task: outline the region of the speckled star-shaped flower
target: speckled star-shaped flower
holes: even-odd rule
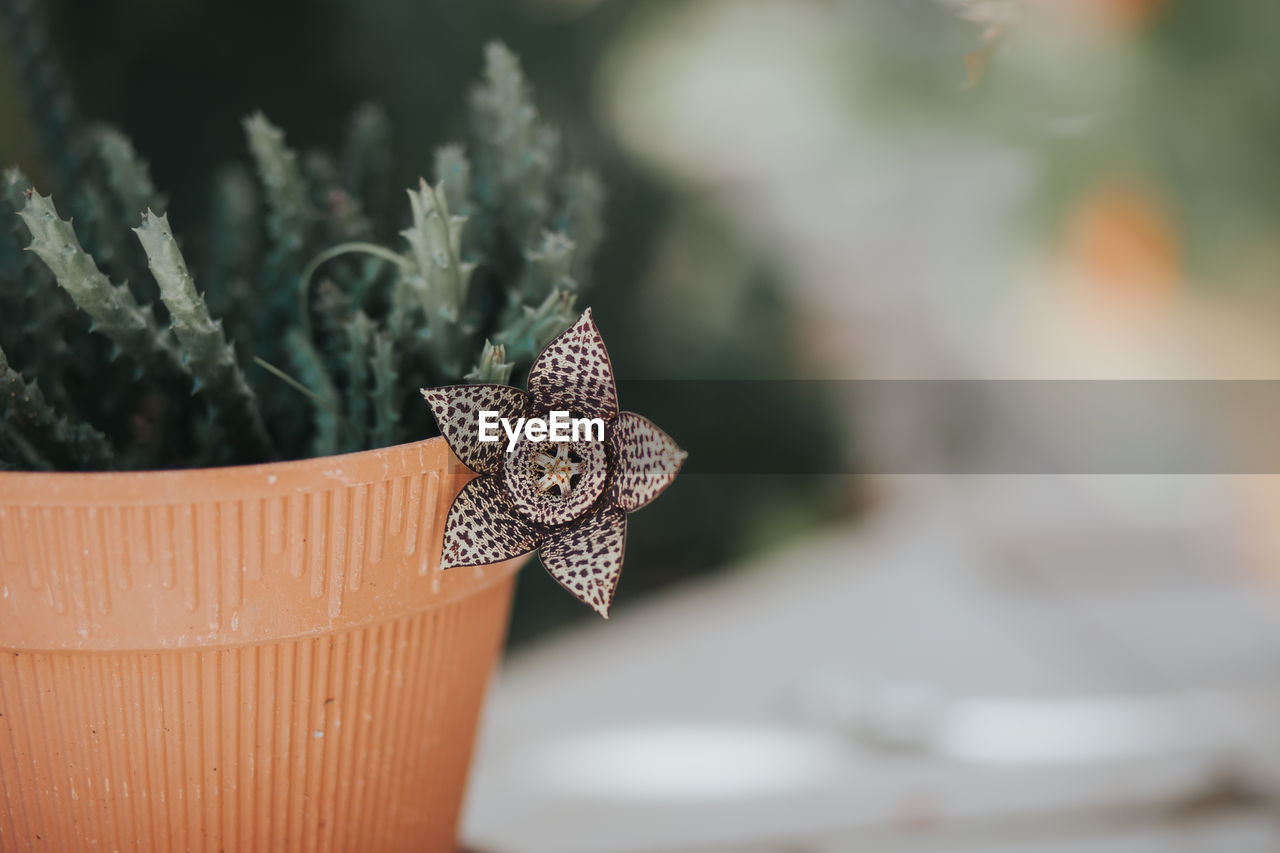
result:
[[[626,514],[648,504],[673,481],[687,455],[658,427],[638,414],[620,411],[610,358],[588,308],[574,325],[550,343],[535,359],[528,380],[528,393],[509,386],[489,384],[449,386],[422,390],[446,441],[460,460],[480,476],[466,484],[452,504],[446,522],[441,562],[442,569],[495,563],[537,550],[547,571],[570,592],[607,619],[621,569],[626,531]],[[572,441],[533,441],[522,434],[509,453],[506,435],[496,442],[481,442],[479,420],[481,411],[495,412],[513,424],[520,418],[545,418],[553,411],[568,411],[573,418],[599,418],[605,423],[603,442],[591,436]]]

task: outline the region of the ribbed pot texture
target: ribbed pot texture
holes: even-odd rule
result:
[[[439,571],[442,523],[453,496],[470,476],[439,438],[423,442],[344,456],[244,467],[182,471],[92,474],[0,473],[0,851],[431,851],[452,849],[482,696],[504,638],[517,562]]]

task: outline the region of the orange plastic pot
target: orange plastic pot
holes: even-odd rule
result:
[[[483,693],[504,639],[517,563],[439,571],[441,532],[448,505],[470,475],[440,438],[381,450],[294,462],[205,470],[93,474],[0,474],[0,850],[309,851],[451,851]]]

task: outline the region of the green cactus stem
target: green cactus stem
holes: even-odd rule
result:
[[[262,113],[258,112],[244,120],[244,127],[249,147],[257,168],[260,180],[264,188],[269,211],[268,228],[276,245],[294,256],[302,252],[308,243],[317,217],[312,207],[296,153],[286,145],[283,131],[271,123]]]
[[[310,340],[297,329],[291,329],[286,336],[285,347],[299,375],[301,384],[313,391],[315,397],[328,403],[315,411],[315,430],[312,440],[311,453],[316,456],[330,455],[337,452],[340,444],[340,396],[322,357]]]
[[[184,258],[173,236],[166,215],[157,216],[149,210],[143,215],[141,225],[134,230],[147,256],[150,268],[171,318],[171,327],[186,356],[186,363],[196,381],[196,389],[205,396],[215,416],[224,428],[237,458],[245,461],[272,457],[274,452],[254,396],[237,361],[233,348],[226,341],[220,323],[211,318],[204,300],[197,291]]]
[[[206,238],[210,253],[201,269],[200,279],[207,284],[207,296],[212,310],[221,317],[229,339],[241,343],[237,351],[244,356],[243,348],[253,339],[255,301],[252,284],[257,272],[256,266],[262,241],[257,187],[247,170],[239,165],[219,170],[215,177],[211,212]]]
[[[408,242],[416,276],[424,285],[418,290],[423,300],[422,309],[426,320],[428,345],[437,364],[446,377],[461,376],[464,341],[461,325],[461,313],[475,265],[461,261],[461,236],[467,217],[452,216],[444,196],[443,185],[435,189],[423,179],[416,191],[409,191],[413,225],[401,233]]]
[[[270,250],[265,259],[257,282],[259,306],[255,331],[262,352],[271,358],[288,355],[282,351],[280,330],[300,321],[306,322],[308,310],[297,315],[293,296],[297,292],[299,269],[304,258],[317,247],[313,244],[319,215],[313,207],[308,187],[295,152],[286,145],[283,132],[272,124],[259,112],[243,120],[249,149],[255,162],[267,207],[266,226]]]
[[[571,272],[576,252],[576,244],[562,232],[544,232],[540,244],[525,251],[525,266],[521,276],[521,288],[525,303],[536,305],[544,301],[548,295],[557,290],[578,292],[578,284]]]
[[[554,229],[563,233],[574,243],[573,261],[568,273],[579,284],[588,281],[596,254],[605,237],[604,214],[606,195],[603,184],[596,172],[586,169],[570,171],[565,182],[565,196],[560,215],[554,225]]]
[[[494,339],[505,348],[506,356],[514,362],[529,362],[550,341],[570,326],[576,318],[574,311],[575,293],[570,290],[554,290],[536,308],[521,304],[511,312],[513,318]]]
[[[347,446],[347,450],[357,450],[368,446],[370,435],[370,378],[372,370],[372,348],[376,325],[364,311],[357,310],[343,327],[345,340],[344,363],[346,367],[345,403],[350,425]]]
[[[390,121],[385,111],[376,104],[364,104],[355,110],[348,122],[342,160],[342,184],[349,195],[363,201],[365,212],[370,217],[375,236],[384,237],[390,229],[387,213],[392,207],[392,161]]]
[[[167,333],[158,326],[149,307],[140,307],[126,285],[114,286],[99,269],[94,260],[82,247],[70,223],[60,218],[50,198],[29,190],[24,208],[19,214],[33,236],[29,249],[39,256],[53,273],[58,283],[71,297],[77,306],[93,319],[93,329],[109,337],[119,349],[145,365],[158,366],[161,370],[176,375],[191,376]]]
[[[454,144],[442,146],[436,151],[434,161],[434,172],[437,182],[437,192],[442,195],[450,211],[456,216],[470,216],[473,210],[474,202],[471,195],[472,175],[471,166],[462,146]]]
[[[289,296],[295,291],[301,260],[312,248],[312,239],[319,216],[312,206],[310,195],[296,153],[286,145],[284,133],[259,112],[244,120],[244,130],[263,190],[267,209],[266,223],[271,249],[264,265],[263,276],[266,300],[259,317],[258,334],[267,336],[271,329],[279,329],[301,319],[293,314],[295,302]],[[278,346],[269,346],[266,351],[272,354],[278,353]]]
[[[470,105],[476,152],[477,187],[485,190],[480,200],[486,208],[498,212],[495,227],[500,229],[521,248],[532,243],[547,225],[552,206],[551,186],[560,163],[560,140],[557,132],[540,120],[532,99],[532,93],[514,54],[502,44],[492,43],[486,47],[484,78],[471,94]]]
[[[373,418],[372,441],[374,447],[388,446],[397,442],[401,436],[400,424],[403,401],[396,363],[395,342],[385,330],[379,330],[374,334],[371,364],[373,382],[372,405]]]
[[[509,384],[514,362],[505,361],[506,354],[503,345],[494,345],[491,341],[486,340],[480,357],[475,367],[464,377],[468,383],[482,383]]]
[[[297,298],[300,323],[308,338],[313,338],[313,333],[309,308],[311,301],[311,283],[321,267],[330,261],[348,254],[365,254],[394,264],[404,270],[411,264],[407,259],[391,250],[374,243],[358,241],[352,241],[335,245],[316,255],[302,270]]]
[[[8,424],[21,439],[17,446],[28,445],[36,455],[25,462],[37,457],[61,468],[100,470],[113,468],[115,454],[105,436],[86,424],[75,423],[55,411],[46,401],[37,383],[26,379],[10,365],[4,351],[0,349],[0,413],[4,413]]]
[[[146,210],[164,211],[167,202],[156,189],[151,177],[149,165],[137,153],[129,139],[117,129],[108,125],[100,125],[92,129],[91,137],[104,168],[106,181],[117,202],[119,213],[129,223],[137,222]]]

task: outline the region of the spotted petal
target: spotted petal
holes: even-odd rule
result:
[[[529,374],[528,386],[535,405],[546,410],[567,410],[591,417],[599,417],[609,420],[618,414],[617,392],[610,359],[599,332],[592,318],[591,312],[588,308],[576,323],[549,344],[534,361]]]
[[[528,406],[528,396],[524,391],[507,385],[489,384],[447,386],[420,390],[432,411],[442,434],[457,457],[469,468],[482,474],[492,474],[500,469],[504,460],[507,441],[500,427],[497,431],[499,441],[480,442],[478,418],[481,410],[497,411],[500,416],[514,420],[524,414]]]
[[[442,569],[495,563],[530,552],[538,547],[542,537],[540,530],[517,516],[506,501],[497,483],[491,477],[479,477],[465,484],[451,506],[446,520],[441,561]]]
[[[614,507],[607,507],[599,512],[588,516],[564,531],[553,534],[541,549],[540,557],[547,570],[564,588],[606,618],[620,574],[625,545],[626,517],[623,511]]]
[[[609,502],[626,511],[633,511],[652,501],[673,481],[687,456],[666,433],[646,418],[630,412],[622,412],[615,423],[610,437],[615,462],[610,484],[607,488]]]

